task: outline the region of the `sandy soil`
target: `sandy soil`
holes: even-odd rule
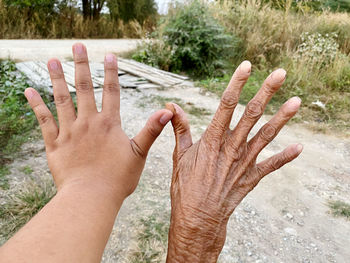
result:
[[[298,125],[292,125],[286,127],[269,147],[261,154],[261,158],[265,158],[281,150],[290,143],[301,142],[304,146],[304,151],[299,159],[267,177],[247,196],[234,213],[229,223],[226,243],[218,262],[347,262],[350,257],[350,222],[342,218],[332,216],[327,205],[328,200],[342,200],[350,203],[350,140],[313,133]],[[140,220],[154,216],[166,221],[170,212],[169,190],[171,174],[171,156],[174,145],[174,140],[171,127],[167,126],[163,133],[152,148],[142,177],[136,192],[126,200],[116,221],[115,226],[104,254],[103,262],[130,262],[130,255],[137,250],[138,243],[137,236],[140,231]],[[129,136],[133,136],[144,124],[148,116],[161,106],[149,98],[156,96],[167,98],[179,98],[198,107],[204,107],[213,113],[220,100],[212,95],[202,93],[196,88],[176,88],[165,90],[122,90],[121,102],[123,126]],[[25,176],[20,174],[20,167],[28,165],[34,169],[34,174],[48,174],[42,141],[24,147],[30,157],[18,159],[11,167],[18,181],[24,180]],[[212,116],[190,116],[194,140],[198,139]],[[232,123],[235,123],[245,107],[239,105]],[[252,133],[254,133],[270,116],[264,116]],[[101,101],[101,94],[99,91],[96,95],[98,106]],[[161,259],[165,257],[165,245],[163,243]]]
[[[280,151],[290,143],[301,142],[304,146],[304,151],[299,159],[263,179],[260,183],[243,201],[233,214],[228,226],[226,243],[218,262],[349,262],[350,254],[350,221],[340,217],[335,217],[330,214],[327,204],[328,200],[341,200],[350,203],[350,139],[321,134],[316,134],[300,125],[291,125],[284,128],[276,139],[260,154],[262,159]],[[137,235],[141,231],[140,220],[153,216],[166,221],[170,213],[170,203],[169,190],[172,167],[171,157],[174,144],[173,132],[169,124],[150,151],[147,163],[139,185],[134,194],[125,201],[117,219],[103,258],[103,262],[130,262],[130,256],[137,248],[138,244]],[[152,89],[138,90],[123,89],[121,93],[121,111],[124,130],[130,136],[136,135],[151,114],[161,106],[152,99],[156,96],[167,98],[178,98],[197,107],[204,107],[213,114],[219,102],[218,98],[211,94],[201,92],[199,88],[185,88],[178,87],[165,90]],[[26,177],[19,168],[28,165],[34,169],[34,176],[48,173],[42,140],[24,147],[25,154],[11,165],[15,181],[22,181]],[[194,141],[200,137],[212,116],[190,116],[191,125]],[[232,123],[232,127],[245,108],[238,105]],[[253,135],[270,116],[264,116],[252,131]],[[156,249],[162,252],[159,257],[164,259],[166,243]],[[97,105],[101,104],[101,92],[96,93]],[[0,49],[3,53],[4,42],[0,42]],[[90,50],[89,41],[84,41]],[[65,45],[70,46],[72,42],[67,41]],[[97,57],[100,53],[90,54]],[[66,51],[68,47],[61,48]]]
[[[101,40],[85,39],[81,40],[77,39],[69,40],[26,40],[20,39],[22,40],[0,40],[0,59],[5,59],[10,58],[17,61],[40,60],[47,60],[54,57],[64,60],[71,60],[72,56],[71,48],[74,43],[81,42],[85,44],[89,52],[89,59],[98,62],[102,62],[105,54],[109,52],[119,54],[135,49],[140,40],[134,39],[105,39]]]

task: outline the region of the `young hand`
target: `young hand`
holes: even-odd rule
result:
[[[45,142],[48,163],[58,190],[73,184],[94,185],[101,185],[101,189],[115,196],[116,194],[123,199],[133,192],[137,185],[146,160],[147,153],[154,141],[161,132],[163,128],[173,115],[171,111],[164,109],[153,114],[139,134],[132,139],[128,138],[121,127],[120,108],[120,87],[118,83],[118,69],[116,57],[110,54],[105,57],[105,77],[103,93],[102,111],[98,112],[96,107],[86,48],[81,44],[74,44],[73,49],[75,68],[75,83],[77,98],[77,114],[68,90],[61,64],[57,59],[51,59],[48,63],[49,72],[53,86],[54,96],[58,117],[59,126],[57,126],[55,119],[44,103],[37,91],[31,88],[26,90],[25,94],[38,119]]]

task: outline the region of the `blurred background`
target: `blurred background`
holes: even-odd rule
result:
[[[286,181],[270,181],[266,187],[259,188],[260,194],[267,196],[276,185],[288,185],[288,190],[281,188],[280,196],[270,197],[262,206],[254,196],[243,204],[234,217],[231,230],[240,233],[241,237],[229,237],[220,262],[346,262],[350,257],[350,166],[350,0],[114,0],[0,0],[0,236],[0,242],[4,242],[49,201],[55,192],[46,163],[44,148],[36,120],[23,95],[24,89],[34,84],[31,77],[20,72],[17,68],[20,62],[46,61],[53,56],[67,62],[72,61],[71,45],[79,40],[87,45],[91,62],[101,63],[106,52],[111,52],[128,61],[132,59],[155,68],[188,77],[193,86],[182,89],[165,89],[124,91],[125,109],[132,102],[140,116],[140,124],[155,107],[161,107],[167,101],[172,100],[183,106],[194,121],[194,137],[198,138],[208,122],[235,68],[244,60],[252,61],[252,74],[241,94],[240,103],[244,106],[255,94],[268,74],[278,67],[287,70],[286,82],[269,103],[265,113],[270,116],[290,97],[299,96],[303,102],[300,110],[287,129],[291,133],[273,146],[275,151],[289,139],[303,140],[306,157],[291,169],[281,170]],[[165,257],[169,209],[168,189],[171,172],[168,165],[171,161],[172,138],[170,129],[164,136],[164,157],[151,152],[150,163],[146,170],[135,198],[141,203],[154,193],[146,182],[153,184],[152,174],[159,173],[168,175],[156,187],[164,197],[164,204],[159,198],[133,210],[151,206],[158,212],[142,215],[135,219],[126,217],[128,213],[122,211],[121,222],[126,225],[133,221],[137,226],[128,237],[116,229],[103,262],[161,262]],[[51,93],[46,88],[38,88],[51,110],[55,111]],[[138,126],[128,128],[130,133],[136,132]],[[260,237],[260,231],[266,232],[269,236]],[[35,176],[43,180],[28,180]],[[135,204],[130,200],[130,208]]]

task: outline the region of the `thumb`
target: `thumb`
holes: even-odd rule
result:
[[[146,124],[142,129],[132,140],[136,145],[138,148],[139,153],[142,157],[146,157],[149,150],[152,145],[156,139],[160,134],[165,126],[170,120],[173,116],[172,112],[166,109],[162,109],[154,113],[148,120]]]
[[[174,155],[179,154],[181,155],[184,151],[192,145],[192,137],[191,135],[189,123],[185,113],[181,108],[181,107],[174,103],[166,103],[166,108],[172,111],[174,115],[172,119],[172,123],[175,135],[176,143],[176,145]]]

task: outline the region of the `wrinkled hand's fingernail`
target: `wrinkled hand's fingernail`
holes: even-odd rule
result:
[[[114,62],[115,58],[116,57],[112,54],[107,54],[105,58],[106,62],[112,64]]]
[[[26,98],[29,100],[34,97],[35,93],[33,89],[31,88],[27,88],[24,93]]]
[[[240,66],[240,68],[243,72],[250,73],[251,71],[251,64],[250,62],[246,60],[247,61],[243,61]]]
[[[57,61],[53,60],[52,59],[49,63],[49,66],[51,70],[57,70],[59,67]]]
[[[279,69],[275,70],[271,75],[271,78],[274,80],[279,82],[284,81],[284,80],[286,77],[286,71],[283,69]]]
[[[290,98],[287,102],[288,104],[288,108],[292,111],[297,111],[299,108],[301,104],[301,99],[298,97],[294,97]]]
[[[79,43],[77,44],[75,44],[74,47],[74,52],[77,54],[83,54],[84,50],[84,48],[83,44]]]
[[[173,114],[176,114],[176,111],[173,103],[166,103],[166,105],[165,105],[167,110],[171,111]]]
[[[167,124],[171,119],[173,117],[173,113],[169,111],[165,112],[159,120],[159,122],[163,125]]]
[[[301,153],[303,149],[303,145],[302,144],[298,144],[296,148],[299,154],[300,153]]]

